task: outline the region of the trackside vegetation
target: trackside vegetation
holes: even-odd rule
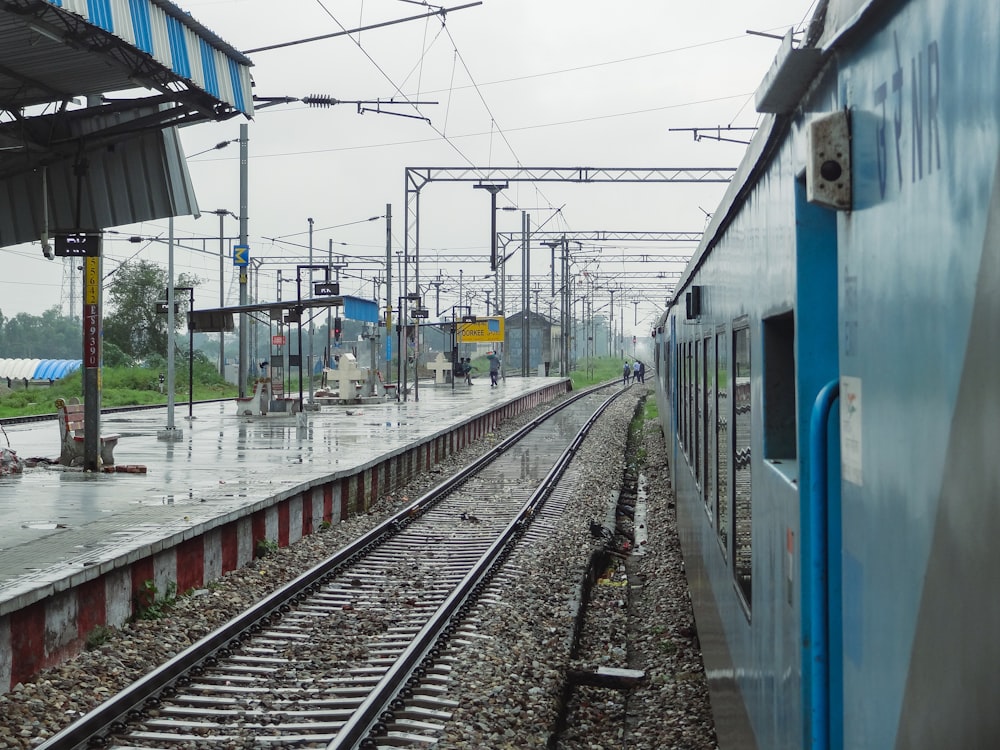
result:
[[[166,363],[153,359],[142,366],[105,366],[102,370],[102,407],[109,407],[166,404],[167,396],[161,389],[159,378],[166,370]],[[78,371],[48,386],[8,389],[0,382],[0,418],[51,414],[56,412],[54,403],[57,398],[82,397],[82,372]],[[237,386],[222,381],[216,365],[199,352],[195,352],[193,373],[194,401],[234,397],[238,394]],[[180,402],[188,400],[188,364],[184,362],[176,368],[175,401]]]

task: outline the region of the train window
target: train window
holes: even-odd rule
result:
[[[752,497],[751,470],[751,429],[752,425],[751,400],[751,344],[749,327],[742,327],[733,331],[733,399],[734,451],[733,455],[734,503],[734,577],[748,611],[752,608]]]
[[[691,404],[691,390],[693,386],[692,382],[691,363],[691,347],[690,342],[685,342],[685,391],[684,395],[685,405],[685,451],[690,461]]]
[[[795,369],[794,354],[794,317],[792,311],[763,320],[763,380],[764,456],[768,459],[780,459],[793,460],[797,457],[796,438]]]
[[[676,374],[676,384],[677,406],[678,426],[677,424],[678,439],[683,449],[684,441],[685,419],[684,417],[685,399],[685,364],[686,360],[685,353],[685,344],[679,343],[677,349]]]
[[[727,332],[723,331],[716,335],[716,388],[715,392],[716,406],[715,454],[717,463],[716,476],[716,525],[723,556],[728,559],[729,523],[729,422],[730,416],[729,401],[728,344]]]
[[[692,446],[694,478],[696,486],[700,486],[702,481],[702,452],[700,448],[700,439],[702,414],[702,401],[703,385],[701,361],[700,341],[692,341],[693,357],[692,430]]]
[[[665,344],[663,348],[663,360],[657,374],[661,380],[661,385],[665,393],[673,393],[673,374],[671,370],[672,360],[671,358],[672,350],[670,345]]]
[[[713,499],[713,476],[716,470],[714,455],[714,441],[710,437],[714,435],[715,411],[714,393],[716,388],[715,357],[715,338],[710,336],[703,340],[704,391],[702,406],[703,413],[702,436],[702,452],[704,457],[703,500],[709,513],[709,518],[712,518],[711,508]]]
[[[683,441],[685,455],[690,457],[690,442],[689,438],[690,422],[690,389],[691,385],[690,376],[690,343],[685,341],[684,348],[684,360],[683,367],[684,371],[683,394],[683,404],[682,411],[684,418]]]

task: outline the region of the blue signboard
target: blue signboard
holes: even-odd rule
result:
[[[233,265],[237,267],[244,267],[248,265],[249,261],[249,245],[233,245]]]

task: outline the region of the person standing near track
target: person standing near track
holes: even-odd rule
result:
[[[498,385],[498,379],[500,371],[500,358],[496,351],[490,351],[486,356],[489,362],[490,372],[491,387],[494,387]]]
[[[627,359],[624,364],[623,373],[623,384],[627,386],[628,385],[632,369]]]

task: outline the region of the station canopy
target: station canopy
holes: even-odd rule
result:
[[[250,59],[167,0],[0,0],[0,247],[30,240],[58,231],[92,230],[174,215],[199,213],[175,127],[254,114]]]
[[[288,322],[302,322],[309,314],[303,315],[307,310],[311,312],[330,307],[343,308],[343,314],[345,318],[362,322],[376,323],[380,320],[378,302],[349,295],[335,295],[308,299],[256,303],[244,305],[194,310],[190,312],[190,324],[193,329],[206,331],[213,330],[232,330],[232,315],[243,313],[264,313],[272,320],[281,321],[298,312],[297,320]],[[228,316],[228,324],[219,326],[220,316]]]

